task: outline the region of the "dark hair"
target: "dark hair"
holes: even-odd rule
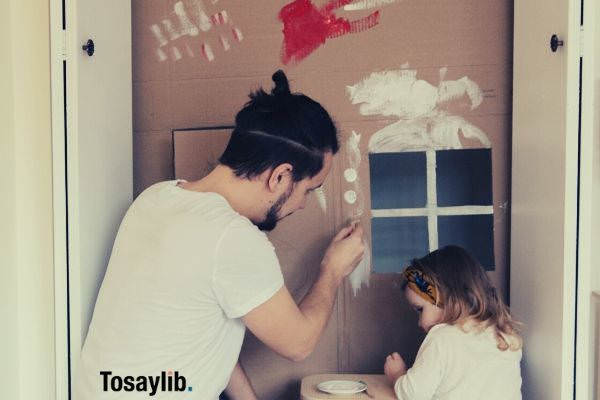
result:
[[[269,169],[284,163],[291,163],[293,180],[297,181],[317,175],[323,166],[323,157],[325,152],[337,153],[339,147],[336,128],[329,114],[319,103],[300,93],[291,93],[286,75],[280,69],[271,76],[276,85],[268,95],[262,88],[250,94],[250,99],[236,116],[234,130],[227,146],[218,162],[231,168],[238,177],[252,178]]]
[[[410,267],[418,270],[429,277],[435,283],[443,310],[443,323],[462,325],[465,330],[469,328],[468,324],[473,322],[482,329],[489,326],[494,327],[499,350],[516,350],[522,347],[522,341],[517,330],[519,323],[513,320],[507,307],[498,295],[496,289],[478,261],[464,249],[458,246],[447,246],[430,253],[422,258],[413,260]]]

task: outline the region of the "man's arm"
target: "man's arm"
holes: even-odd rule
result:
[[[318,279],[299,306],[295,303],[287,288],[283,287],[271,298],[245,315],[243,319],[246,325],[256,337],[279,354],[294,361],[300,361],[306,358],[314,349],[330,317],[335,301],[337,290],[343,279],[357,266],[361,259],[364,251],[364,245],[362,239],[363,232],[361,227],[351,226],[341,230],[333,240],[324,257],[321,266],[321,271]]]
[[[230,378],[229,384],[226,386],[225,392],[231,400],[257,400],[256,395],[245,373],[238,361],[235,366]]]

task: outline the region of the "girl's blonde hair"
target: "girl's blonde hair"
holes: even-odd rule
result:
[[[482,330],[490,326],[494,326],[498,349],[503,350],[519,350],[522,346],[522,340],[517,329],[519,323],[512,319],[508,308],[500,298],[495,288],[480,263],[476,260],[463,248],[456,246],[447,246],[430,253],[425,257],[413,260],[410,267],[418,270],[431,279],[435,285],[443,311],[442,323],[458,325],[465,331],[473,328]]]

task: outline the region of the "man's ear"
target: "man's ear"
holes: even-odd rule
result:
[[[287,190],[292,179],[292,172],[293,168],[291,164],[287,163],[284,163],[279,165],[271,170],[266,182],[268,188],[271,192],[275,192]]]

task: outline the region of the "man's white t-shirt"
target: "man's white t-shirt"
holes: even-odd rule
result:
[[[273,296],[283,285],[283,278],[274,249],[267,237],[246,218],[235,212],[224,198],[218,194],[189,191],[177,186],[176,180],[156,184],[144,191],[130,207],[120,226],[97,300],[88,334],[82,351],[79,368],[75,375],[75,400],[105,399],[216,399],[226,386],[239,355],[246,327],[240,318]],[[183,388],[181,378],[175,383],[176,375],[185,377],[185,391],[175,391],[174,387]]]
[[[419,350],[413,366],[396,381],[394,387],[398,400],[521,400],[521,375],[520,370],[521,350],[514,351],[508,350],[502,351],[497,348],[493,327],[480,331],[465,332],[459,327],[447,324],[438,324],[430,329]]]

